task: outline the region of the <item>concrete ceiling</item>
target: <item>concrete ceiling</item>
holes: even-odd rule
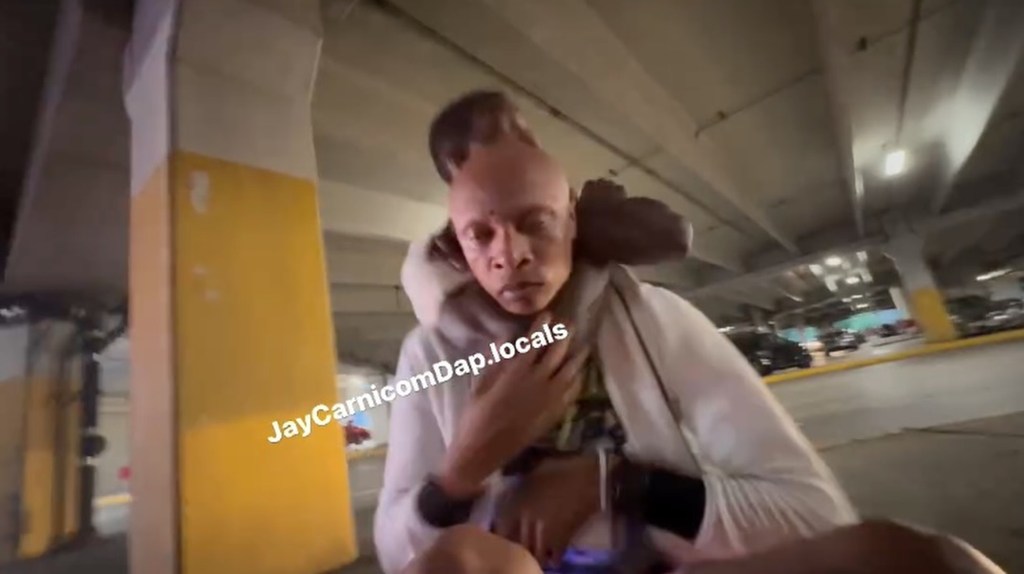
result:
[[[4,268],[8,250],[8,242],[12,233],[25,171],[33,138],[33,130],[45,79],[50,52],[49,48],[57,11],[57,2],[41,1],[9,1],[0,3],[0,102],[2,109],[0,116],[0,217],[0,269]]]
[[[459,94],[477,88],[501,88],[513,94],[542,141],[566,166],[576,186],[595,176],[614,177],[633,194],[659,198],[689,217],[695,225],[696,250],[690,261],[641,271],[648,279],[686,293],[715,320],[735,320],[754,306],[776,311],[836,297],[807,266],[831,253],[869,248],[873,287],[896,280],[890,264],[877,250],[886,216],[937,218],[972,206],[978,214],[929,237],[930,258],[940,268],[1007,254],[1019,243],[1020,229],[985,203],[1015,198],[1024,143],[1023,10],[1018,2],[950,0],[717,0],[713,1],[523,0],[333,0],[324,3],[324,44],[314,104],[318,158],[331,265],[340,350],[389,364],[410,314],[395,287],[405,244],[444,222],[444,188],[426,155],[426,130],[433,113]],[[884,156],[896,147],[908,151],[908,171],[898,178],[883,177]],[[344,244],[352,235],[370,239],[380,254],[364,257]],[[949,236],[969,238],[967,247]]]
[[[610,0],[322,0],[324,40],[312,105],[323,225],[339,350],[346,361],[393,366],[402,337],[415,322],[397,279],[408,242],[436,230],[445,220],[445,188],[434,172],[426,150],[427,126],[440,107],[463,92],[481,88],[502,88],[514,97],[542,142],[564,163],[575,186],[593,177],[613,177],[633,194],[661,199],[694,222],[695,252],[688,261],[637,270],[643,277],[688,296],[716,321],[741,320],[757,308],[772,312],[817,305],[837,295],[812,268],[834,254],[852,262],[864,250],[872,279],[864,290],[894,282],[893,270],[878,248],[885,239],[884,221],[895,216],[928,222],[928,256],[945,282],[1024,255],[1021,226],[1024,141],[1024,3],[991,0],[649,0],[641,3]],[[20,23],[0,30],[4,106],[3,189],[16,195],[29,141],[46,62],[19,58],[17,38],[45,47],[53,2],[4,3],[0,23]],[[105,146],[86,146],[110,165],[123,164],[126,126]],[[896,179],[882,177],[884,154],[898,146],[908,152],[908,171]],[[122,26],[126,0],[107,12],[99,0],[89,10]],[[69,117],[101,117],[83,105],[93,97],[71,100],[63,109]],[[114,51],[99,78],[112,87],[120,59]],[[114,118],[121,115],[120,98],[106,95]]]

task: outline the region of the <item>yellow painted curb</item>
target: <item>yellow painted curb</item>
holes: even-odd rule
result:
[[[870,358],[846,361],[834,364],[811,368],[764,377],[765,384],[774,384],[829,373],[849,370],[921,356],[986,345],[995,344],[1013,341],[1024,340],[1024,330],[1014,330],[971,338],[939,343],[926,344],[919,347]]]
[[[120,494],[109,495],[95,498],[93,502],[93,506],[99,508],[122,505],[130,503],[132,499],[131,495],[128,493],[118,493]]]

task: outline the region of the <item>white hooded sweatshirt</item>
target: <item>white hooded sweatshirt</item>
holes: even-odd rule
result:
[[[673,292],[638,281],[624,266],[596,269],[577,264],[573,280],[580,284],[583,307],[610,286],[622,295],[611,298],[601,321],[594,325],[596,346],[610,397],[628,438],[624,450],[632,460],[656,464],[685,475],[703,477],[706,491],[705,517],[695,540],[691,543],[662,530],[651,529],[657,545],[681,562],[737,556],[797,537],[805,537],[857,521],[857,515],[832,474],[744,357],[699,310]],[[379,562],[387,574],[396,574],[435,539],[441,531],[422,521],[416,505],[418,491],[429,474],[438,470],[471,393],[472,377],[457,377],[393,401],[384,479],[375,519],[375,541]],[[427,256],[427,241],[412,244],[401,276],[420,324],[404,339],[395,380],[403,380],[430,370],[439,359],[453,363],[510,334],[469,313],[454,295],[473,278]],[[508,482],[495,475],[469,520],[487,529],[495,502]]]

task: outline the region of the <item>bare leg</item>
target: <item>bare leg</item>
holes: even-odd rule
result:
[[[839,529],[819,537],[793,542],[740,559],[698,565],[685,571],[690,574],[1004,574],[1006,573],[979,552],[962,541],[946,536],[928,533],[888,521],[868,521],[861,524]]]
[[[433,546],[423,552],[403,570],[401,574],[542,574],[540,567],[527,550],[518,545],[473,526],[463,525],[450,528],[444,531]]]

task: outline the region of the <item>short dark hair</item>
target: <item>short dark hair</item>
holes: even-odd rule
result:
[[[430,154],[437,173],[448,184],[452,179],[451,166],[460,167],[468,158],[471,144],[491,144],[502,134],[512,132],[531,145],[536,145],[534,138],[516,120],[519,108],[504,92],[489,90],[477,90],[461,96],[444,107],[431,123],[428,137]]]

